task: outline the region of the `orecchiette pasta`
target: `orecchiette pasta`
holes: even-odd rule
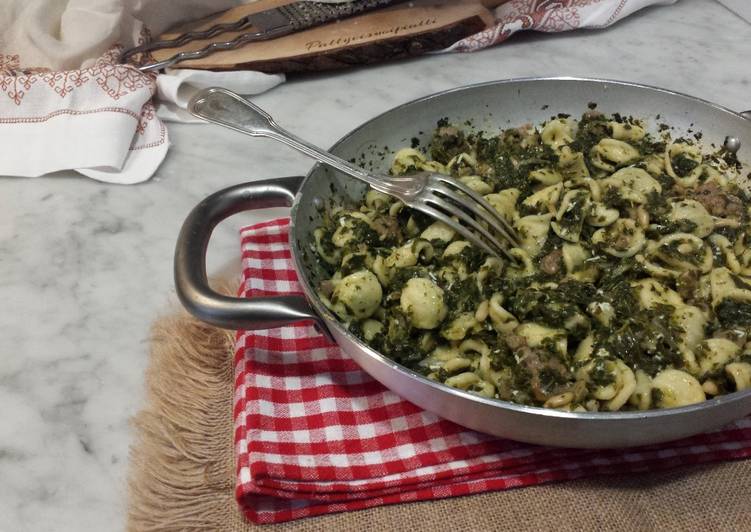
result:
[[[679,226],[684,226],[691,233],[700,238],[705,238],[713,232],[715,224],[705,207],[698,201],[691,199],[684,199],[671,204],[671,211],[667,218],[669,223]]]
[[[557,211],[555,217],[555,221],[551,221],[551,228],[561,239],[571,242],[578,242],[588,208],[589,204],[590,195],[588,191],[580,190],[571,190],[565,194]]]
[[[751,363],[745,362],[734,362],[725,366],[725,371],[730,376],[734,383],[737,390],[743,390],[751,388]]]
[[[686,372],[676,369],[670,368],[662,371],[656,375],[652,381],[653,390],[657,391],[656,398],[657,405],[663,408],[685,406],[703,401],[706,397],[700,382],[693,376]]]
[[[552,214],[543,214],[541,215],[532,215],[523,217],[519,219],[516,225],[521,238],[522,249],[528,253],[532,257],[537,256],[546,242],[548,236]]]
[[[546,187],[532,194],[522,202],[523,206],[541,213],[554,212],[564,186],[560,182]]]
[[[640,369],[635,372],[635,385],[634,390],[629,399],[632,406],[639,410],[645,410],[649,409],[652,403],[652,380],[648,374]]]
[[[434,222],[429,226],[420,234],[420,238],[428,241],[437,240],[444,242],[450,242],[454,237],[456,233],[454,230],[442,222]]]
[[[644,128],[637,124],[622,123],[620,122],[612,121],[608,124],[610,128],[612,136],[615,139],[625,141],[640,141],[645,137],[646,133]]]
[[[542,141],[553,148],[556,149],[573,142],[573,134],[571,125],[567,121],[566,119],[555,119],[547,123],[544,127],[541,134]]]
[[[606,189],[614,189],[622,198],[634,203],[646,203],[650,194],[655,193],[660,194],[662,189],[660,183],[644,170],[636,167],[628,167],[619,170],[601,181],[601,186]]]
[[[612,172],[617,168],[623,166],[632,162],[639,158],[640,154],[638,150],[627,142],[610,138],[604,138],[590,150],[590,160],[591,164],[601,170],[608,172]]]
[[[615,222],[620,216],[618,209],[610,208],[601,203],[595,202],[591,206],[586,222],[590,225],[596,227],[605,227]]]
[[[520,191],[514,188],[510,188],[491,194],[485,195],[484,197],[492,207],[509,221],[512,222],[516,220],[519,216],[516,204],[520,195]]]
[[[726,152],[706,153],[698,142],[654,132],[647,123],[628,117],[588,112],[578,121],[561,114],[536,128],[509,129],[494,135],[470,132],[442,121],[427,147],[397,150],[390,171],[395,175],[427,171],[449,174],[480,195],[519,232],[520,246],[509,251],[517,262],[486,255],[442,222],[433,220],[385,194],[370,189],[358,205],[327,207],[322,225],[314,229],[312,248],[327,276],[318,289],[322,301],[357,336],[386,355],[433,380],[480,396],[575,412],[681,407],[718,395],[751,388],[751,220],[748,195],[736,184],[742,166]]]
[[[730,340],[722,338],[712,338],[705,340],[699,345],[696,350],[700,370],[702,375],[706,375],[716,372],[725,366],[740,353],[740,348],[737,344]]]
[[[559,183],[563,181],[563,177],[558,171],[551,168],[543,168],[539,169],[533,170],[529,172],[529,178],[542,184],[543,185],[552,185]]]
[[[615,257],[622,258],[627,258],[635,255],[646,245],[646,238],[644,232],[639,228],[634,220],[627,218],[620,218],[608,227],[598,229],[592,236],[591,242],[596,245],[600,245],[605,252]]]
[[[677,142],[669,145],[665,151],[665,168],[668,175],[680,184],[684,186],[694,186],[697,182],[703,171],[701,165],[703,158],[700,150],[698,146],[682,142]]]
[[[483,195],[491,193],[493,191],[493,187],[482,179],[480,176],[473,175],[470,175],[459,178],[460,181],[479,194]]]
[[[413,326],[419,329],[431,329],[436,328],[445,316],[447,311],[443,297],[443,290],[430,280],[423,278],[413,278],[408,281],[401,292],[400,301],[401,310],[409,319]]]
[[[359,319],[369,318],[380,306],[382,295],[382,288],[376,276],[370,270],[361,270],[343,278],[336,283],[331,300],[333,310],[341,317],[352,316]]]

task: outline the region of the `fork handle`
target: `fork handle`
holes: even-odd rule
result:
[[[357,179],[364,181],[378,189],[384,189],[384,182],[354,165],[296,136],[277,125],[271,116],[248,100],[233,92],[223,88],[214,87],[199,91],[190,101],[188,109],[193,115],[205,120],[254,137],[266,137],[283,143],[316,160]]]

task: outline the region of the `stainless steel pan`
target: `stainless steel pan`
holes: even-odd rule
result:
[[[224,328],[265,329],[311,319],[325,331],[370,375],[409,401],[464,426],[501,437],[538,444],[586,448],[610,448],[658,443],[710,430],[751,413],[751,391],[738,392],[687,407],[639,412],[589,413],[569,413],[487,399],[431,381],[374,351],[348,332],[318,298],[316,289],[322,277],[311,250],[312,232],[321,220],[321,206],[330,201],[339,202],[360,201],[366,189],[364,184],[316,165],[306,177],[291,177],[240,184],[210,195],[191,212],[181,230],[175,256],[175,277],[177,293],[188,310],[202,320]],[[455,89],[410,102],[374,118],[340,140],[330,151],[346,159],[364,156],[376,171],[386,171],[391,159],[376,152],[386,146],[393,152],[416,135],[425,145],[439,118],[446,117],[453,123],[471,122],[479,129],[493,129],[543,121],[558,113],[582,114],[589,102],[596,102],[600,111],[634,115],[655,122],[666,122],[675,127],[674,136],[690,134],[690,130],[702,130],[704,143],[721,146],[727,136],[735,137],[743,147],[740,156],[751,147],[751,122],[743,115],[705,101],[670,91],[630,83],[588,79],[554,78],[499,81]],[[213,229],[222,220],[240,211],[290,205],[292,221],[290,243],[295,266],[305,296],[240,299],[219,295],[208,287],[205,264],[206,249]]]

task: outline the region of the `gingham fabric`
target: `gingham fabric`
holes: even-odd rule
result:
[[[620,450],[579,450],[542,447],[493,438],[452,424],[403,400],[366,375],[355,363],[307,323],[264,331],[239,331],[237,337],[234,410],[237,471],[236,497],[246,517],[254,523],[274,523],[315,515],[366,508],[386,504],[435,499],[526,486],[593,475],[641,472],[751,456],[751,418],[746,418],[717,431],[663,445]],[[248,297],[301,293],[288,248],[288,218],[248,227],[241,232],[244,280],[239,293]]]

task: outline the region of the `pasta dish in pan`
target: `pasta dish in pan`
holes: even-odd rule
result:
[[[512,249],[516,264],[484,254],[448,227],[373,189],[355,207],[330,206],[314,234],[317,257],[330,276],[317,289],[322,300],[365,343],[401,364],[441,383],[491,398],[570,411],[635,410],[681,406],[751,387],[751,240],[747,194],[736,183],[743,169],[733,154],[720,150],[709,153],[698,132],[689,138],[671,138],[669,125],[661,124],[652,134],[639,118],[600,114],[593,106],[578,121],[562,113],[537,127],[525,126],[490,135],[440,121],[429,145],[420,150],[416,143],[397,152],[390,170],[395,176],[425,170],[451,175],[481,195],[518,230],[523,245]]]

